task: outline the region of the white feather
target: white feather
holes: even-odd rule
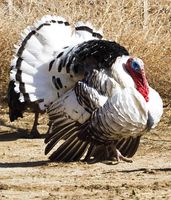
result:
[[[36,92],[36,88],[31,85],[27,84],[25,84],[25,93],[35,93]],[[15,87],[16,85],[15,90],[18,94],[20,91],[19,86],[20,88],[20,83],[19,82],[15,82]]]
[[[64,92],[71,88],[80,77],[77,77],[77,79],[69,80],[72,79],[68,76],[62,76],[66,74],[66,71],[62,70],[59,74],[58,71],[58,67],[60,62],[60,58],[55,60],[53,67],[51,72],[49,72],[49,66],[51,61],[62,51],[64,51],[63,47],[70,46],[66,51],[75,45],[87,40],[96,39],[90,32],[77,30],[71,27],[67,21],[63,17],[57,16],[52,16],[49,15],[41,17],[43,18],[34,23],[34,25],[28,27],[22,32],[21,37],[21,41],[15,47],[15,54],[14,58],[11,63],[12,69],[10,75],[10,80],[16,80],[16,74],[19,66],[21,73],[21,79],[24,84],[25,82],[25,88],[29,95],[31,101],[39,100],[40,98],[45,100],[40,103],[40,108],[45,109],[47,105],[56,99]],[[57,92],[51,77],[54,76],[61,79],[64,86],[66,87]],[[93,32],[98,32],[88,23],[79,22],[76,26],[86,26],[92,29]],[[22,59],[21,65],[16,67],[18,56]],[[15,90],[17,92],[21,91],[17,82]],[[20,50],[21,55],[17,55],[19,50]],[[23,101],[22,93],[20,99]]]
[[[93,30],[91,31],[97,33],[99,33],[102,37],[103,35],[102,30],[97,30],[93,27],[91,23],[87,22],[85,23],[81,21],[77,22],[75,25],[75,29],[73,33],[72,38],[74,44],[77,43],[81,43],[81,42],[90,40],[95,39],[99,39],[91,34],[93,33],[83,30],[76,30],[76,28],[81,27],[87,27]]]
[[[127,61],[130,57],[131,56],[120,56],[122,57],[118,57],[115,62],[112,66],[112,74],[114,78],[121,86],[122,87],[134,87],[135,89],[135,84],[133,80],[130,76],[125,70],[123,66]]]
[[[37,73],[37,69],[33,67],[33,66],[28,64],[24,59],[21,63],[20,68],[20,70],[29,75],[33,75]],[[16,66],[18,57],[15,56],[11,63],[11,66]],[[13,70],[11,71],[15,71],[16,73],[17,69],[13,67]]]
[[[153,118],[154,122],[154,126],[153,124],[152,128],[156,127],[159,122],[161,117],[163,113],[163,102],[158,92],[153,89],[154,88],[149,87],[149,102],[147,104],[148,108],[150,113]]]
[[[37,101],[38,99],[37,98],[34,94],[30,94],[29,96],[32,100],[33,98],[33,101]],[[22,93],[20,93],[20,97],[19,98],[20,102],[24,102],[25,101],[24,97]]]

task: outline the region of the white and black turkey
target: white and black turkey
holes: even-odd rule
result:
[[[37,21],[34,25],[25,29],[22,35],[22,38],[19,44],[15,48],[15,53],[11,63],[10,77],[10,81],[8,89],[8,100],[10,121],[13,121],[22,116],[24,111],[28,108],[31,108],[35,114],[35,120],[30,134],[34,137],[38,137],[39,133],[37,129],[38,119],[39,113],[44,112],[48,106],[59,98],[63,94],[74,86],[77,81],[82,79],[85,73],[89,72],[93,69],[105,69],[106,73],[111,74],[111,66],[115,61],[118,56],[124,55],[128,55],[128,52],[125,48],[114,42],[103,40],[100,31],[97,31],[88,23],[79,22],[72,28],[64,18],[55,16],[44,16],[41,20]]]
[[[78,81],[73,89],[72,89],[67,92],[51,105],[49,107],[47,111],[48,112],[51,125],[50,131],[45,140],[46,145],[45,154],[48,154],[53,148],[53,152],[49,158],[53,161],[62,161],[66,162],[71,161],[77,161],[82,159],[86,161],[113,160],[115,157],[118,161],[121,160],[132,162],[128,158],[134,155],[138,147],[141,136],[152,128],[156,126],[160,119],[163,112],[163,103],[158,93],[148,85],[144,70],[144,65],[142,60],[128,56],[121,56],[112,64],[110,74],[104,69],[99,70],[95,69],[87,73],[82,81]]]

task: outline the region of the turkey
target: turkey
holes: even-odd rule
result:
[[[95,68],[98,70],[102,68],[105,69],[106,73],[111,73],[111,66],[118,56],[129,55],[128,51],[117,43],[105,40],[103,40],[101,32],[94,29],[90,23],[78,22],[73,28],[63,17],[55,16],[44,16],[41,20],[37,21],[34,25],[26,28],[22,34],[22,38],[19,44],[15,46],[15,52],[11,62],[10,79],[8,90],[8,100],[10,121],[16,120],[20,117],[23,117],[23,113],[29,108],[35,113],[35,120],[30,135],[33,137],[39,137],[40,135],[37,129],[39,113],[43,113],[46,112],[46,108],[55,101],[62,95],[73,87],[78,80],[82,80],[85,74]]]
[[[112,160],[116,159],[118,161],[123,160],[127,162],[132,162],[131,158],[137,150],[141,136],[157,125],[163,113],[163,105],[162,100],[157,92],[149,86],[145,74],[143,60],[129,56],[121,56],[112,64],[110,74],[104,69],[97,70],[97,69],[87,72],[82,80],[77,82],[75,86],[67,92],[51,105],[47,109],[51,125],[50,130],[45,140],[46,145],[45,154],[47,154],[53,150],[53,151],[49,158],[53,161],[60,161],[64,162],[84,160],[88,162],[106,160]]]

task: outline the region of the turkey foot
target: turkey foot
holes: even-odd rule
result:
[[[116,151],[116,159],[118,162],[123,161],[132,163],[133,162],[130,158],[129,160],[128,158],[123,156],[117,148]]]
[[[134,162],[132,160],[122,155],[122,153],[116,148],[115,144],[112,144],[106,147],[107,154],[109,159],[107,160],[114,160],[112,161],[117,160],[118,164],[120,161],[130,162],[128,163]]]
[[[121,153],[116,147],[114,144],[111,144],[107,146],[105,145],[98,145],[94,151],[91,155],[93,158],[90,158],[87,160],[89,163],[102,162],[106,164],[117,164],[118,163],[121,161],[130,162],[128,163],[134,162],[130,159],[129,159],[121,154]],[[114,161],[117,161],[117,163],[116,162],[114,163]]]

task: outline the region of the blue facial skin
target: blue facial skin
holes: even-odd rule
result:
[[[140,65],[135,61],[134,60],[131,64],[132,69],[136,72],[139,73],[140,73]]]

